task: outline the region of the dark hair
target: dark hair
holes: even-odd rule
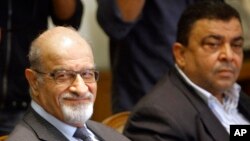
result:
[[[232,20],[230,19],[235,18],[239,20],[239,22],[241,22],[239,13],[232,7],[229,5],[223,2],[214,0],[207,0],[209,1],[205,1],[197,2],[197,3],[190,6],[186,9],[184,11],[182,14],[178,23],[177,38],[177,42],[178,42],[186,46],[187,44],[188,46],[188,41],[189,35],[192,29],[195,22],[202,19],[211,19],[227,21]]]

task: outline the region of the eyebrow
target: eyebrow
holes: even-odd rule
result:
[[[204,37],[202,41],[203,42],[207,39],[212,38],[218,40],[224,39],[224,37],[219,35],[211,35]],[[237,41],[241,40],[244,41],[243,35],[242,37],[241,35],[239,36],[234,37],[231,41]]]
[[[206,36],[206,37],[202,39],[205,40],[211,38],[219,40],[223,39],[224,37],[220,35],[208,35],[210,36]]]
[[[232,42],[233,41],[244,41],[244,38],[241,36],[240,36],[233,38]]]
[[[224,37],[219,35],[211,34],[213,35],[206,36],[203,38],[202,39],[200,43],[202,44],[200,45],[204,45],[208,39],[213,39],[221,41],[223,38],[224,40]]]

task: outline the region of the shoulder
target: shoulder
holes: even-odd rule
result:
[[[33,140],[31,141],[42,140],[56,140],[65,141],[67,140],[65,136],[57,129],[47,121],[37,114],[34,110],[30,108],[26,113],[23,118],[18,124],[9,136],[8,139],[8,140],[12,141]]]
[[[134,108],[130,116],[124,131],[125,135],[136,140],[141,140],[142,138],[145,140],[152,140],[156,138],[162,137],[162,138],[166,137],[166,133],[167,133],[181,137],[181,134],[184,129],[190,130],[189,128],[196,124],[195,118],[198,113],[194,105],[190,100],[192,92],[188,88],[183,81],[178,75],[177,73],[173,72],[169,72],[159,82],[152,90],[149,94],[142,98]]]
[[[8,139],[9,141],[13,141],[28,140],[26,139],[32,140],[34,141],[39,140],[36,135],[30,127],[29,125],[22,121],[20,121],[16,126],[9,136],[8,135]]]
[[[189,90],[188,90],[180,76],[175,72],[174,73],[175,69],[172,69],[168,71],[158,82],[138,103],[134,109],[137,109],[146,108],[145,111],[148,112],[148,110],[152,109],[152,111],[154,114],[156,109],[162,109],[164,112],[170,105],[170,107],[174,106],[178,106],[179,103],[174,102],[176,101],[176,100],[181,102],[186,100],[185,96],[184,96],[183,92],[189,93]]]

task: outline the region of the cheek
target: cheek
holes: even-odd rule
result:
[[[203,63],[204,65],[203,61],[203,57],[202,59],[201,57],[196,55],[197,54],[187,54],[184,59],[185,61],[185,65],[186,69],[192,72],[199,70],[202,65]]]
[[[239,68],[243,67],[242,66],[243,60],[243,56],[242,55],[238,55],[235,60],[236,60],[236,66]]]
[[[97,86],[96,84],[93,88],[93,93],[96,97],[97,91]]]
[[[51,114],[56,114],[58,111],[59,104],[59,100],[54,93],[48,91],[44,91],[44,92],[39,95],[41,95],[40,100],[41,103],[43,108],[48,112]]]
[[[210,56],[206,56],[205,54],[199,53],[200,54],[196,53],[197,54],[193,53],[194,54],[190,54],[186,60],[187,68],[190,74],[195,76],[202,77],[205,75],[209,75],[213,69],[214,65],[215,67],[216,60],[215,58]]]
[[[203,57],[202,59],[202,57],[197,61],[200,63],[196,65],[199,65],[198,71],[202,71],[200,72],[206,74],[206,72],[209,73],[213,72],[213,71],[216,66],[216,61],[217,63],[216,59],[214,59],[210,57]]]
[[[88,85],[89,91],[93,94],[94,98],[94,100],[95,100],[97,93],[97,85],[98,84],[94,83],[90,85]]]
[[[44,92],[44,93],[47,97],[47,101],[50,102],[46,104],[54,107],[59,107],[60,105],[60,98],[62,95],[64,91],[65,90],[57,86],[53,85],[54,86],[50,85],[52,86],[48,87],[47,88]]]

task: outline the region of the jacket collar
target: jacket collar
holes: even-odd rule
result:
[[[184,94],[197,111],[197,120],[200,120],[202,124],[199,128],[203,127],[203,129],[204,127],[210,136],[215,140],[229,140],[229,135],[226,130],[217,118],[209,108],[204,100],[197,94],[195,90],[186,83],[176,69],[175,70],[171,72],[175,74],[174,75],[170,75],[170,78],[171,80]],[[181,83],[184,85],[179,85]]]
[[[24,119],[23,119],[25,123],[27,123],[28,127],[29,125],[30,127],[37,136],[39,139],[46,140],[53,140],[68,141],[68,139],[52,125],[35,112],[32,108],[29,108],[27,113],[25,114]]]

